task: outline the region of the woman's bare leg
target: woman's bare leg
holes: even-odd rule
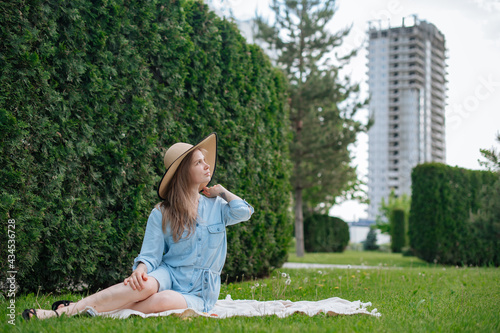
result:
[[[181,309],[187,309],[187,304],[184,297],[179,293],[175,291],[171,290],[166,290],[161,292],[156,293],[144,300],[137,302],[127,304],[121,308],[124,309],[130,309],[138,311],[144,313],[156,313],[170,310]]]
[[[130,285],[126,285],[122,282],[87,297],[77,302],[66,307],[60,308],[56,312],[60,314],[73,315],[78,313],[85,309],[89,305],[98,312],[105,312],[119,309],[123,307],[124,305],[145,300],[152,295],[156,294],[159,286],[157,280],[150,276],[147,281],[143,281],[145,286],[142,290],[133,290]],[[38,318],[43,319],[56,316],[55,312],[51,310],[44,310],[40,309],[36,310]]]

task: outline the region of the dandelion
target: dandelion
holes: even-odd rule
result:
[[[303,283],[307,283],[309,281],[307,277],[306,278],[305,277],[303,281],[305,282]]]
[[[287,274],[283,272],[282,275],[283,278],[286,278],[287,276]]]
[[[333,289],[339,289],[339,287],[337,286]]]
[[[255,287],[259,287],[259,283],[255,283]]]
[[[324,273],[320,270],[319,269],[318,274],[322,275],[320,274],[322,274]]]
[[[339,280],[343,279],[342,278],[342,276],[338,276]]]
[[[261,287],[267,287],[267,284],[262,284]]]
[[[351,269],[351,265],[347,265],[347,268],[350,269]]]
[[[355,278],[355,275],[350,276],[353,278]]]
[[[357,273],[360,273],[360,270],[357,270]]]
[[[285,281],[285,285],[290,285],[291,281],[291,279],[289,278]]]

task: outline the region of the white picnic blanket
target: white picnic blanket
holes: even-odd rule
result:
[[[365,308],[372,306],[370,302],[364,303],[357,301],[352,302],[336,297],[326,299],[318,301],[300,301],[294,302],[287,300],[267,301],[245,300],[232,300],[230,295],[227,295],[226,299],[217,301],[214,307],[209,313],[203,312],[199,312],[193,309],[188,309],[172,310],[159,313],[146,314],[133,310],[127,309],[108,312],[98,313],[90,306],[85,309],[92,315],[96,315],[122,319],[127,318],[132,315],[136,315],[145,318],[149,317],[166,316],[175,315],[173,316],[184,317],[201,316],[215,318],[226,318],[236,316],[242,316],[251,317],[256,316],[275,315],[281,318],[297,313],[305,314],[309,316],[313,316],[322,313],[329,315],[352,315],[359,314],[370,315],[380,317],[381,315],[376,308],[370,311]]]

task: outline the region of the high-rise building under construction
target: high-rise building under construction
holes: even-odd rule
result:
[[[411,170],[418,164],[426,162],[445,162],[445,108],[446,86],[446,52],[444,35],[432,24],[413,16],[409,25],[408,18],[404,19],[400,27],[382,27],[383,22],[370,22],[369,32],[368,61],[369,88],[370,94],[369,111],[374,123],[369,132],[369,155],[368,184],[369,198],[368,219],[374,219],[378,215],[382,197],[387,199],[392,189],[398,197],[403,194],[411,194]]]

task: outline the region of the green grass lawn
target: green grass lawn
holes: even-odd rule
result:
[[[290,251],[288,259],[289,262],[308,263],[330,264],[353,265],[377,266],[390,267],[407,267],[411,268],[420,267],[434,267],[434,264],[430,265],[426,262],[414,257],[405,257],[397,253],[389,253],[366,251],[346,251],[342,253],[307,253],[302,257],[297,257],[294,252]]]
[[[324,315],[312,317],[298,314],[282,319],[275,316],[247,318],[238,317],[225,319],[199,318],[184,319],[169,317],[143,319],[134,317],[124,320],[104,318],[70,317],[57,318],[41,321],[24,322],[20,315],[24,308],[41,306],[47,308],[57,299],[78,299],[81,295],[19,295],[16,301],[17,316],[14,328],[7,323],[7,303],[2,299],[0,331],[41,332],[71,332],[75,331],[98,332],[129,332],[133,331],[150,332],[164,331],[175,332],[195,331],[226,332],[299,332],[322,331],[357,332],[416,332],[441,331],[500,332],[500,270],[496,268],[465,268],[424,266],[418,267],[414,261],[411,265],[404,264],[406,257],[399,258],[393,254],[357,252],[343,255],[324,255],[324,260],[335,259],[335,263],[376,265],[383,264],[376,269],[276,270],[270,278],[222,285],[220,299],[230,294],[233,299],[252,299],[263,300],[288,299],[293,301],[306,300],[317,300],[336,296],[352,301],[372,302],[373,306],[367,309],[377,308],[382,315],[378,318],[362,315],[332,317]],[[285,288],[282,272],[289,273],[292,283]],[[400,269],[385,269],[385,264],[404,267]]]

